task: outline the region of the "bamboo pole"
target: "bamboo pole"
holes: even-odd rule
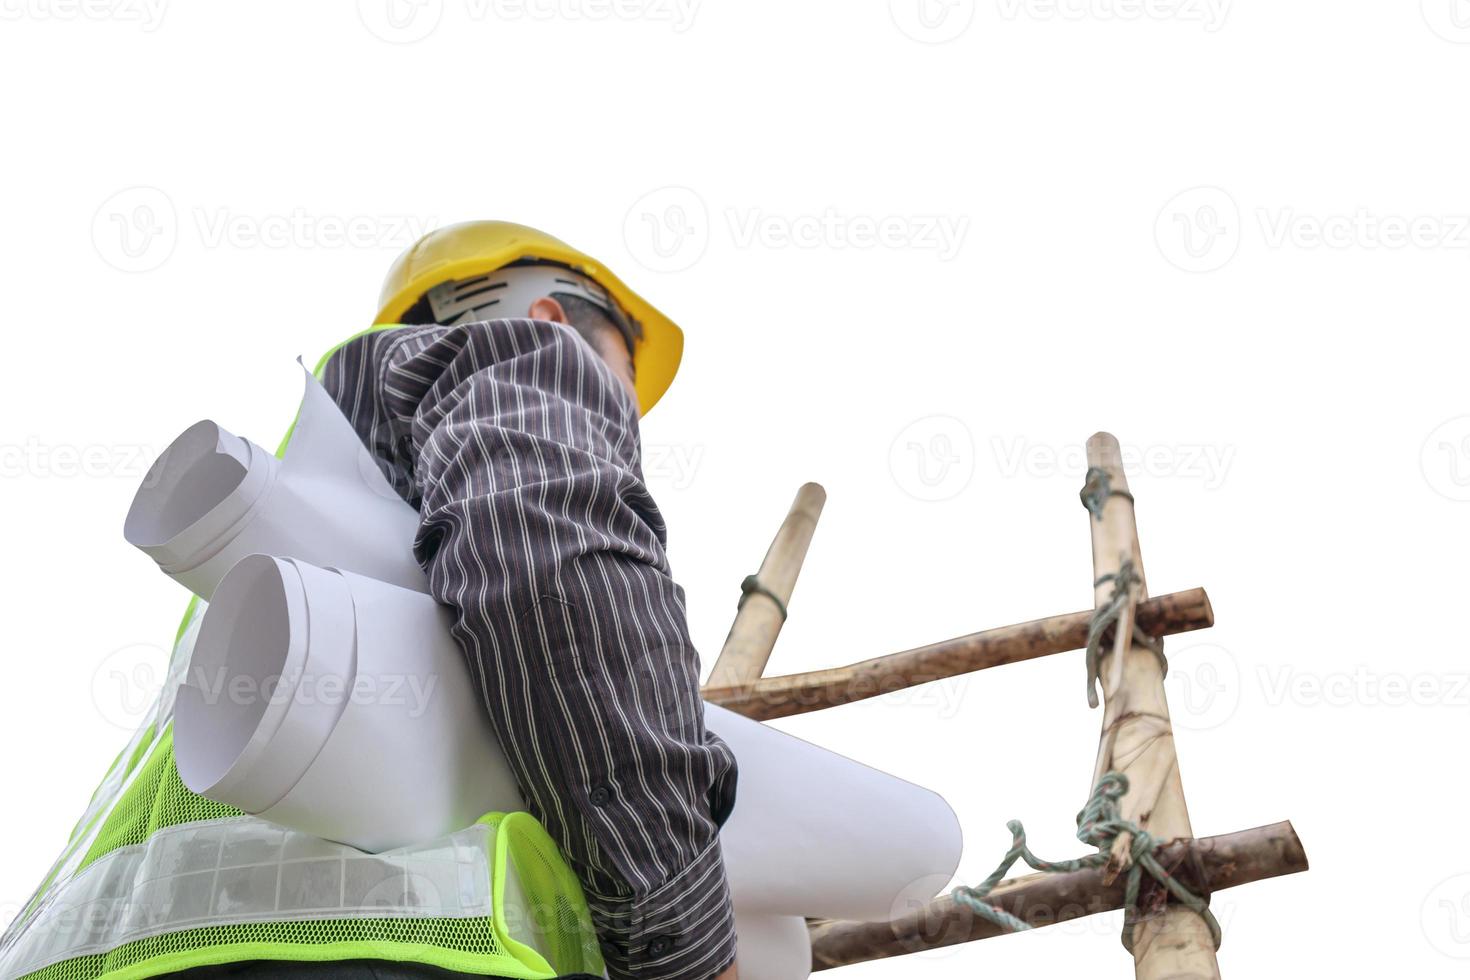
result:
[[[774,539],[756,575],[747,580],[743,595],[739,611],[709,678],[708,685],[717,688],[740,684],[759,678],[763,673],[785,620],[786,610],[826,499],[825,489],[815,483],[807,483],[801,487],[786,518]]]
[[[811,925],[814,972],[828,969],[987,939],[1006,934],[1006,929],[976,915],[947,896],[891,922],[868,923],[821,921]],[[1193,868],[1203,890],[1218,891],[1257,881],[1307,871],[1308,863],[1303,847],[1289,821],[1212,838],[1171,841],[1158,854],[1164,868]],[[1031,874],[1002,883],[986,899],[1037,928],[1123,908],[1123,880],[1109,878],[1104,868],[1064,873]]]
[[[1122,814],[1160,839],[1193,838],[1179,770],[1159,655],[1134,641],[1133,629],[1138,601],[1146,592],[1134,512],[1117,440],[1109,433],[1096,433],[1088,442],[1089,486],[1094,502],[1089,508],[1096,606],[1109,605],[1120,582],[1103,580],[1129,565],[1137,577],[1125,583],[1128,594],[1110,644],[1106,643],[1098,664],[1104,711],[1098,756],[1089,792],[1103,772],[1120,771],[1128,777],[1131,789],[1121,801]],[[1177,904],[1167,904],[1161,911],[1142,914],[1134,930],[1135,973],[1138,980],[1220,980],[1211,933],[1201,916]],[[1115,876],[1129,864],[1127,834],[1116,839],[1107,873]]]
[[[753,680],[746,683],[703,689],[704,699],[756,720],[769,720],[810,712],[875,697],[939,679],[1084,648],[1092,612],[1084,611],[983,631],[838,668]],[[1209,598],[1201,588],[1153,598],[1139,604],[1137,615],[1139,627],[1154,637],[1207,628],[1214,623]]]

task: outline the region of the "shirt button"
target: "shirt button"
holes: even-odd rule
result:
[[[654,937],[649,941],[648,952],[650,956],[655,958],[664,956],[672,950],[675,944],[674,940],[671,936],[662,935]]]
[[[603,785],[599,785],[592,790],[589,797],[591,802],[594,806],[601,807],[606,806],[611,800],[612,795],[610,789]]]

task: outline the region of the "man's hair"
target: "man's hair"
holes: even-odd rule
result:
[[[610,329],[622,336],[631,356],[643,334],[641,324],[624,313],[613,298],[609,297],[609,309],[605,310],[576,294],[552,292],[548,294],[560,303],[572,327],[591,345],[598,329]],[[436,323],[428,294],[426,293],[399,318],[399,322],[408,325],[426,325]],[[562,268],[570,268],[562,264],[530,259],[511,263],[510,267],[529,265],[550,265]]]
[[[631,357],[635,350],[637,342],[642,336],[641,325],[623,314],[614,301],[610,301],[610,309],[606,310],[576,294],[554,292],[549,295],[560,303],[570,323],[590,344],[593,340],[594,333],[599,329],[611,329],[623,338]]]

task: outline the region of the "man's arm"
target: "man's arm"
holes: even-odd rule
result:
[[[706,731],[698,688],[698,659],[688,634],[682,590],[672,581],[664,549],[664,524],[642,480],[636,405],[593,351],[568,328],[540,321],[510,320],[451,327],[406,328],[361,336],[338,351],[328,366],[325,384],[423,519],[415,548],[435,597],[455,610],[453,632],[465,652],[500,740],[532,810],[557,841],[584,886],[612,976],[657,980],[707,980],[732,967],[736,938],[717,831],[733,803],[736,765],[726,746]]]

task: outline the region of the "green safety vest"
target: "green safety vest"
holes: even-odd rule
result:
[[[205,965],[254,960],[322,961],[368,959],[414,962],[467,973],[531,980],[577,973],[602,974],[603,965],[582,891],[550,836],[529,813],[489,814],[472,827],[409,848],[373,855],[280,827],[192,793],[182,784],[174,762],[172,712],[175,689],[186,672],[206,603],[193,601],[177,634],[165,683],[148,716],[107,773],[44,882],[0,939],[0,980],[134,980]]]

